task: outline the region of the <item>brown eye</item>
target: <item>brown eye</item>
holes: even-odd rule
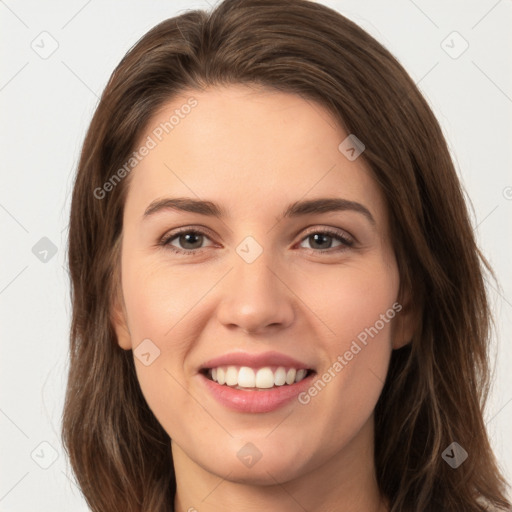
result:
[[[302,243],[305,241],[309,242],[311,250],[315,250],[317,252],[327,251],[330,249],[335,249],[328,252],[336,252],[340,250],[344,250],[354,245],[354,241],[344,233],[339,231],[323,230],[316,230],[318,231],[311,232],[307,234]],[[334,248],[333,246],[333,242],[339,242]]]
[[[197,230],[188,229],[172,233],[164,237],[160,243],[164,247],[168,248],[174,252],[184,254],[190,253],[191,254],[195,253],[204,248],[202,246],[205,239],[208,239],[205,233]],[[178,245],[171,243],[175,241]]]

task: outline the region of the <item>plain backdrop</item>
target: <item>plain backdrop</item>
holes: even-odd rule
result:
[[[67,230],[71,188],[84,135],[100,95],[113,69],[128,49],[155,24],[190,8],[212,8],[206,0],[184,1],[143,0],[120,2],[109,0],[30,1],[0,0],[0,103],[1,107],[0,200],[1,249],[0,284],[1,327],[0,406],[0,512],[84,511],[88,509],[75,484],[60,439],[61,416],[66,379],[70,309],[66,256]],[[512,292],[511,268],[512,158],[512,76],[511,42],[512,0],[394,1],[322,1],[353,20],[384,44],[401,62],[425,95],[443,127],[462,181],[472,203],[474,229],[484,253],[495,268],[501,287],[490,286],[491,299],[496,318],[495,382],[486,415],[487,425],[498,460],[507,478],[512,481],[512,351],[511,342]]]

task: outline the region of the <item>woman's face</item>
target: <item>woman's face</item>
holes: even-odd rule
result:
[[[171,438],[175,464],[197,468],[238,482],[271,483],[292,480],[337,460],[354,461],[364,449],[371,453],[373,411],[383,386],[392,349],[409,341],[406,314],[399,297],[399,273],[391,245],[385,202],[358,150],[324,108],[299,96],[242,86],[193,91],[173,100],[152,119],[137,148],[140,161],[133,170],[125,205],[121,260],[123,304],[116,305],[114,320],[120,346],[132,350],[140,386],[150,407]],[[182,199],[181,208],[170,200]]]

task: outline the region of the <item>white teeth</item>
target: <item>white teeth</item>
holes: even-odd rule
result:
[[[285,384],[286,382],[286,372],[285,368],[281,367],[279,367],[276,371],[274,377],[274,381],[276,386],[281,386]]]
[[[297,371],[295,379],[295,382],[300,382],[306,375],[307,371],[305,369],[301,369]]]
[[[296,370],[294,369],[289,369],[286,376],[286,382],[289,386],[290,385],[295,382],[296,372]]]
[[[238,376],[238,385],[242,387],[255,387],[256,378],[255,373],[253,369],[248,367],[241,367]]]
[[[231,386],[237,385],[238,379],[238,372],[236,367],[234,366],[229,366],[227,369],[225,376],[225,381],[226,385]]]
[[[274,374],[270,368],[262,368],[257,371],[256,376],[256,387],[261,388],[270,388],[274,386]]]
[[[221,385],[236,386],[243,388],[248,388],[269,389],[275,386],[291,385],[302,380],[307,376],[307,369],[299,369],[278,367],[273,371],[271,367],[266,367],[255,369],[244,366],[240,367],[236,366],[224,366],[222,367],[212,368],[209,373],[212,379]]]

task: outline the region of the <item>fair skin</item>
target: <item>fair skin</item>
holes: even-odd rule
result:
[[[373,459],[373,412],[383,386],[392,350],[408,342],[413,332],[408,305],[399,294],[399,273],[391,244],[385,201],[362,157],[350,162],[337,148],[347,135],[323,107],[299,96],[238,85],[188,92],[174,99],[156,114],[139,140],[144,143],[151,131],[193,96],[199,103],[132,171],[124,212],[121,258],[121,300],[114,307],[113,319],[120,347],[130,351],[149,338],[161,354],[148,366],[134,358],[139,383],[149,406],[170,437],[177,484],[175,511],[306,511],[382,512],[388,509],[378,490]],[[318,377],[327,372],[363,330],[375,324],[397,301],[404,307],[317,394],[304,404],[295,399],[271,412],[256,413],[231,410],[206,391],[199,370],[205,361],[237,350],[257,354],[273,350],[307,363]],[[217,202],[227,213],[224,219],[166,208],[143,216],[152,201],[172,197],[186,197]],[[356,208],[279,218],[289,203],[325,197],[342,198],[365,207],[369,215]],[[264,251],[250,264],[237,253],[237,246],[250,235]],[[250,468],[236,455],[248,442],[255,446],[262,457]],[[161,237],[190,226],[205,233],[198,238],[168,237],[168,246],[157,245]],[[350,246],[328,233],[315,244],[314,233],[325,233],[326,227],[350,240]],[[189,253],[172,253],[172,247]]]

